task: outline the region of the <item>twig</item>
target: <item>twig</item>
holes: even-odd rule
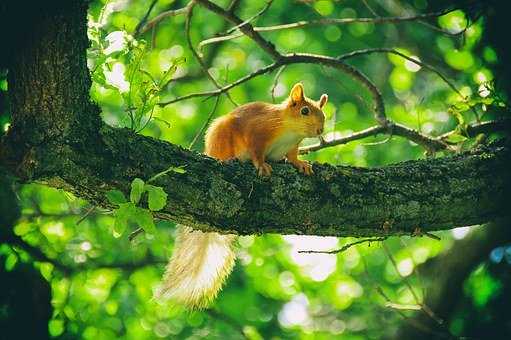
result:
[[[245,23],[245,24],[239,27],[239,30],[250,38],[275,60],[278,60],[282,55],[278,52],[273,44],[263,38],[259,33],[254,30],[253,26],[249,23]],[[206,0],[197,0],[195,1],[205,8],[219,15],[228,21],[236,25],[243,24],[243,21],[232,13],[223,9],[210,1]]]
[[[391,306],[395,304],[390,300],[390,299],[383,291],[383,289],[379,286],[377,286],[376,289],[380,296],[382,296],[386,302],[385,306],[391,308],[395,311],[407,322],[412,326],[417,329],[421,331],[429,334],[433,334],[438,336],[442,336],[444,334],[441,334],[431,329],[427,326],[420,322],[407,316],[401,309],[392,308]]]
[[[137,37],[140,33],[141,28],[145,25],[151,12],[158,1],[159,0],[153,0],[150,5],[144,16],[141,20],[137,25],[134,32],[133,36]]]
[[[294,53],[281,57],[282,64],[306,63],[324,65],[338,70],[346,74],[364,86],[369,92],[374,102],[374,115],[377,122],[386,128],[390,122],[387,118],[385,112],[385,108],[383,98],[381,92],[367,76],[353,66],[349,65],[338,59],[326,56],[301,53]]]
[[[209,71],[206,64],[204,62],[193,46],[191,39],[190,29],[191,27],[191,22],[195,3],[192,1],[190,7],[189,5],[185,23],[185,28],[186,40],[189,48],[194,56],[197,60],[199,64],[203,71],[215,86],[217,89],[221,89],[222,87],[216,80]],[[228,91],[225,91],[224,93],[235,107],[239,106],[231,97]]]
[[[402,275],[401,274],[398,269],[397,263],[395,259],[388,248],[385,244],[382,244],[382,247],[393,266],[397,274],[402,278],[404,283],[412,295],[416,304],[421,305],[422,303],[419,298],[415,291],[406,277]]]
[[[338,249],[329,251],[313,250],[299,250],[298,253],[304,253],[309,254],[313,253],[328,254],[336,254],[341,253],[345,251],[355,245],[368,242],[379,242],[383,241],[387,239],[386,235],[385,237],[381,237],[369,238],[360,240],[347,244],[342,247]]]
[[[191,1],[184,7],[179,9],[166,11],[161,13],[146,24],[138,30],[138,34],[134,35],[136,36],[142,34],[143,34],[151,29],[161,22],[164,19],[170,17],[186,14],[193,1]]]
[[[226,32],[226,34],[229,34],[240,28],[240,27],[252,22],[253,21],[262,15],[269,9],[272,4],[273,0],[269,0],[263,8],[257,13],[248,19],[247,19],[241,23],[233,27]]]
[[[80,217],[75,224],[77,226],[87,218],[96,208],[96,206],[94,205],[88,209],[85,213],[85,214]]]
[[[128,240],[131,242],[140,234],[144,233],[144,229],[142,228],[138,228],[136,229],[128,235]]]
[[[441,241],[441,238],[438,236],[432,233],[428,232],[424,232],[424,235],[428,237],[437,241]]]
[[[308,21],[304,20],[292,23],[272,26],[256,27],[251,27],[251,30],[256,33],[261,32],[266,32],[290,29],[294,29],[311,26],[342,25],[360,23],[370,23],[374,24],[391,23],[397,23],[415,21],[428,18],[439,17],[455,10],[456,9],[450,9],[441,11],[421,14],[410,16],[383,17],[365,18],[325,18]],[[239,33],[221,36],[204,40],[199,45],[200,47],[213,43],[235,39],[243,35]],[[201,3],[207,0],[200,0]]]
[[[279,63],[276,62],[257,70],[246,76],[241,78],[234,82],[219,89],[210,91],[201,92],[193,93],[170,100],[166,102],[162,102],[157,105],[161,106],[165,106],[181,101],[189,99],[198,97],[213,96],[218,95],[247,81],[251,79],[260,75],[268,73],[281,66],[283,66]]]
[[[431,334],[435,334],[438,332],[433,331],[428,327],[420,322],[407,316],[402,310],[398,309],[391,309],[399,315],[408,323],[415,328],[424,332]],[[394,303],[390,299],[384,292],[382,288],[374,282],[376,281],[369,272],[366,260],[364,257],[361,257],[364,268],[365,274],[370,282],[374,287],[377,292],[383,297],[386,302],[385,306],[388,307],[390,306],[388,305]]]
[[[275,103],[275,89],[278,83],[278,81],[286,66],[284,65],[278,70],[275,76],[274,81],[272,86],[271,91],[272,102]]]
[[[452,82],[447,79],[441,72],[434,67],[417,59],[408,56],[400,52],[395,49],[389,48],[371,48],[367,49],[358,50],[342,55],[338,57],[339,60],[343,60],[362,55],[365,55],[375,53],[390,53],[401,57],[412,62],[433,72],[439,76],[451,89],[463,98],[465,98]]]
[[[370,6],[367,0],[362,0],[362,2],[364,5],[371,13],[372,14],[376,17],[380,17],[377,13],[372,7],[373,6]]]
[[[332,139],[328,140],[323,143],[319,143],[304,147],[299,149],[300,154],[305,154],[326,148],[344,144],[357,140],[372,136],[375,136],[381,133],[385,133],[386,129],[381,126],[376,125],[360,131],[351,134],[347,136]],[[465,130],[469,137],[474,137],[480,133],[488,133],[502,131],[509,131],[511,128],[511,119],[501,119],[499,120],[487,121],[470,125],[469,124]],[[439,140],[444,141],[451,135],[459,132],[455,129],[436,137],[425,137],[429,140]],[[411,132],[414,135],[419,132],[412,130],[412,132],[406,130],[403,135],[401,128],[393,130],[394,134],[407,138]],[[439,239],[438,236],[429,233],[425,233],[426,236],[435,239]],[[434,144],[440,147],[445,147],[448,145],[444,143],[445,144]]]
[[[336,146],[338,145],[345,144],[352,141],[365,138],[370,136],[374,136],[385,131],[384,127],[377,125],[360,131],[356,132],[344,137],[336,138],[328,141],[324,141],[324,143],[320,143],[312,145],[305,147],[301,147],[299,150],[300,154],[305,154],[323,149],[323,148]]]
[[[209,124],[216,111],[217,108],[220,100],[220,96],[216,96],[216,100],[213,108],[209,114],[206,120],[200,129],[194,137],[188,148],[191,149],[194,147],[199,138],[203,133]]]
[[[399,272],[396,260],[395,260],[387,246],[384,244],[382,244],[384,250],[398,275],[401,277],[405,285],[412,295],[417,305],[421,306],[421,311],[425,313],[429,317],[437,323],[440,327],[444,327],[444,321],[440,318],[423,302],[419,298],[408,279]]]
[[[227,32],[219,35],[218,37],[209,39],[202,41],[198,44],[198,49],[202,52],[204,46],[209,44],[214,43],[220,42],[224,40],[231,40],[229,39],[225,39],[225,37],[229,37],[231,33],[235,31],[241,27],[249,23],[250,23],[259,17],[267,11],[271,5],[273,1],[274,0],[269,0],[263,8],[256,14],[248,19],[237,25],[228,30]],[[243,33],[236,33],[237,36],[242,36],[245,34]]]
[[[511,119],[507,118],[500,119],[487,121],[470,125],[468,125],[464,131],[468,137],[474,137],[481,133],[488,133],[502,131],[509,131],[511,128]],[[436,138],[440,140],[444,140],[448,138],[452,135],[460,132],[455,129],[455,130],[450,131],[441,135]]]

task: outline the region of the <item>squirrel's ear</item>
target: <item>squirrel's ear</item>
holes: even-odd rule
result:
[[[301,83],[296,83],[291,90],[290,95],[291,100],[295,103],[298,102],[303,101],[304,97],[304,93],[303,86]]]
[[[323,108],[323,106],[327,103],[328,99],[328,95],[327,94],[323,94],[320,99],[319,103],[319,107],[322,108]]]

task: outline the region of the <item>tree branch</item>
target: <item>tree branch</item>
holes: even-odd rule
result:
[[[481,223],[509,214],[504,204],[510,185],[508,175],[509,145],[501,144],[445,158],[414,161],[373,169],[314,164],[315,176],[304,177],[288,164],[274,164],[274,172],[270,178],[257,178],[253,166],[235,161],[222,164],[212,159],[160,140],[138,135],[127,129],[115,129],[101,123],[98,108],[90,102],[88,95],[90,80],[85,59],[87,44],[85,7],[80,3],[64,1],[62,6],[42,14],[27,27],[29,33],[18,41],[9,69],[9,90],[13,123],[0,147],[0,164],[25,181],[42,181],[51,186],[67,190],[99,207],[113,208],[104,194],[114,188],[128,193],[133,177],[148,178],[170,167],[186,166],[186,174],[170,172],[154,181],[168,193],[168,204],[157,216],[204,230],[242,234],[274,233],[349,236],[376,236],[410,234],[419,226],[424,232]],[[302,54],[295,54],[281,57],[262,71],[267,72],[287,63],[314,63],[333,67],[356,77],[372,91],[371,83],[350,66],[334,58]],[[230,14],[226,14],[236,24],[240,23]],[[375,92],[374,99],[382,98]]]
[[[325,18],[313,20],[304,20],[292,23],[271,26],[255,27],[250,28],[255,32],[267,32],[308,27],[332,25],[342,25],[360,23],[382,24],[385,23],[397,23],[419,21],[423,19],[439,17],[454,11],[455,9],[446,10],[409,16],[384,17],[364,18]],[[204,40],[199,45],[199,49],[200,49],[207,45],[238,38],[246,34],[242,29],[240,29],[241,33],[228,34]],[[210,2],[206,0],[202,0],[198,2],[202,2]],[[216,13],[222,15],[218,12]]]
[[[137,36],[143,34],[152,29],[156,27],[160,22],[166,18],[186,14],[189,10],[192,5],[193,1],[190,1],[186,6],[175,10],[169,10],[161,13],[151,20],[146,23],[143,21],[141,21],[141,27],[137,26],[134,36]],[[152,9],[152,5],[148,12]]]

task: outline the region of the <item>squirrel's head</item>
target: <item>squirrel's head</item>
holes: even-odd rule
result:
[[[315,101],[305,96],[303,86],[300,82],[294,85],[286,102],[286,110],[290,119],[289,125],[298,132],[306,137],[314,137],[319,136],[323,133],[325,118],[325,116],[322,109],[328,100],[328,96],[325,94],[322,95],[319,101]]]

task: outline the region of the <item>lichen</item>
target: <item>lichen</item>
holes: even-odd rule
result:
[[[235,185],[219,177],[212,177],[210,184],[209,191],[208,189],[209,199],[207,205],[211,212],[215,216],[223,216],[229,218],[239,212],[244,203],[241,192],[237,188]]]

